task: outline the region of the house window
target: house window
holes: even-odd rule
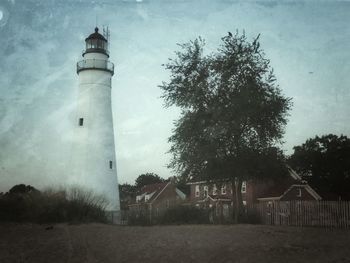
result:
[[[246,193],[246,181],[244,181],[242,182],[241,193]]]
[[[224,195],[226,194],[226,184],[223,184],[221,188],[221,194]]]
[[[208,195],[208,186],[204,186],[204,197],[207,197]]]
[[[297,197],[302,197],[302,193],[301,188],[298,188],[297,191]]]
[[[213,195],[217,195],[217,188],[215,183],[213,186]]]
[[[79,126],[83,126],[84,120],[83,118],[79,118]]]
[[[113,163],[110,159],[109,164],[109,168],[112,169],[113,169]]]
[[[196,185],[195,188],[195,197],[199,197],[200,195],[199,185]]]

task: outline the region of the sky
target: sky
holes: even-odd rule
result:
[[[219,0],[99,0],[0,0],[0,191],[6,191],[15,184],[24,183],[40,188],[61,184],[69,179],[72,143],[72,134],[77,95],[78,81],[76,70],[76,62],[82,59],[81,54],[84,47],[84,39],[93,31],[96,24],[100,27],[109,25],[110,33],[110,59],[115,65],[112,93],[112,107],[114,119],[118,179],[120,183],[133,183],[140,173],[153,172],[165,178],[174,175],[167,167],[170,157],[167,139],[171,134],[174,120],[178,118],[180,110],[174,107],[165,109],[159,85],[170,78],[162,65],[179,49],[177,43],[184,43],[199,36],[206,39],[206,52],[214,52],[220,44],[221,38],[229,31],[244,30],[250,41],[260,33],[261,46],[275,71],[277,82],[285,95],[292,98],[293,104],[286,130],[283,148],[286,154],[291,154],[294,146],[303,143],[308,138],[329,133],[350,135],[349,113],[350,109],[350,54],[349,50],[350,36],[350,2],[324,1],[241,1]]]

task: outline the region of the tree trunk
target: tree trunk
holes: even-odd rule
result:
[[[239,219],[242,211],[242,196],[241,192],[242,180],[236,177],[235,176],[235,180],[231,182],[232,192],[232,196],[233,210],[234,208],[233,215],[233,219],[235,224],[239,223]]]
[[[238,180],[237,191],[238,209],[238,221],[241,222],[242,218],[243,211],[243,207],[242,192],[241,193],[242,185],[242,179],[240,179]]]

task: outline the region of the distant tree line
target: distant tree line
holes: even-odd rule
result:
[[[288,159],[288,163],[316,190],[327,199],[335,199],[350,200],[350,140],[347,136],[343,135],[338,136],[333,134],[327,134],[329,135],[316,136],[307,140],[301,145],[294,147],[294,152]]]

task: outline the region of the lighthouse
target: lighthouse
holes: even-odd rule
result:
[[[74,134],[73,163],[74,183],[87,189],[93,190],[97,194],[102,195],[108,200],[107,211],[120,211],[120,204],[116,165],[113,121],[111,101],[112,78],[114,74],[114,64],[109,61],[108,36],[100,34],[96,26],[95,32],[89,35],[85,40],[85,49],[82,54],[83,59],[77,63],[77,72],[79,80],[77,106],[77,113],[74,122],[75,130]]]

